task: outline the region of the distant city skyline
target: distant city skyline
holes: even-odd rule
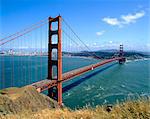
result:
[[[1,0],[0,5],[0,39],[11,34],[23,29],[32,24],[50,16],[54,17],[60,14],[64,18],[66,19],[80,37],[83,42],[93,51],[95,50],[112,49],[119,49],[119,44],[124,44],[125,51],[126,50],[150,51],[150,35],[149,37],[150,29],[150,1],[148,0],[89,0],[43,0]],[[27,43],[31,41],[27,41]]]

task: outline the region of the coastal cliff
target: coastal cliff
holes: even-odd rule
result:
[[[28,86],[27,87],[17,88],[11,88],[5,89],[0,91],[0,118],[5,119],[42,119],[92,119],[122,119],[126,118],[131,119],[136,118],[145,119],[149,119],[150,115],[150,99],[148,98],[144,98],[133,101],[129,100],[123,103],[119,103],[113,106],[104,105],[95,107],[96,108],[87,107],[80,109],[76,110],[72,110],[68,108],[61,108],[63,109],[58,108],[57,102],[42,94],[39,94],[34,87]]]

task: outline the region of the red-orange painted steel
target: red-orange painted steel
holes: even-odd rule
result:
[[[117,57],[119,58],[115,58],[102,61],[98,62],[98,63],[87,66],[77,69],[73,70],[63,74],[62,76],[62,80],[59,80],[59,82],[64,82],[75,77],[85,73],[94,69],[101,66],[114,61],[118,61],[123,58]],[[57,86],[57,82],[58,84],[57,80],[50,80],[46,79],[32,84],[31,85],[36,87],[36,90],[37,88],[39,92],[41,92],[48,89],[49,88],[56,86]]]
[[[126,59],[124,58],[123,57],[124,54],[123,49],[123,45],[120,45],[120,48],[119,57],[121,57],[120,61],[119,59],[119,64],[123,64],[124,63]]]
[[[47,89],[48,87],[48,95],[52,98],[57,100],[59,105],[61,106],[62,104],[62,81],[61,83],[62,77],[62,45],[61,32],[62,34],[61,25],[61,20],[62,20],[61,16],[59,16],[55,18],[49,18],[49,35],[48,52],[48,79],[51,80],[55,80],[55,84],[54,81],[50,81],[44,85],[43,84],[40,90],[39,88],[39,91],[44,89],[45,88]],[[57,49],[57,60],[53,60],[52,57],[52,52],[54,48]],[[55,30],[55,32],[52,28],[52,22],[58,22],[58,30]],[[53,68],[54,64],[57,68],[57,77],[53,78]],[[53,44],[53,40],[52,36],[54,35],[57,35],[57,39],[58,39],[57,43]],[[52,85],[48,83],[53,83]],[[55,88],[52,87],[56,86],[55,87]]]
[[[62,40],[61,35],[62,31],[61,26],[61,20],[62,20],[61,16],[58,16],[58,60],[57,58],[58,62],[58,82],[57,86],[58,92],[58,103],[61,107],[62,105],[62,81],[61,83],[62,77]]]
[[[119,58],[112,58],[114,59],[110,59],[102,61],[98,63],[83,67],[83,68],[76,69],[74,70],[63,74],[62,81],[67,81],[67,80],[75,77],[87,72],[92,70],[105,64],[115,61],[121,59]]]
[[[70,71],[66,73],[62,74],[62,44],[61,33],[62,35],[61,23],[62,19],[61,16],[59,16],[55,18],[49,18],[49,35],[48,52],[48,78],[44,80],[31,84],[31,85],[36,87],[37,91],[41,92],[48,89],[48,95],[52,98],[56,100],[57,100],[59,105],[62,106],[62,82],[66,81],[80,75],[92,70],[105,64],[115,61],[119,61],[119,63],[123,63],[125,60],[125,58],[123,56],[123,45],[120,46],[120,52],[119,57],[105,60],[94,64],[77,69]],[[54,48],[57,49],[57,60],[53,60],[52,57],[52,51]],[[54,35],[58,35],[58,43],[54,44],[52,44],[52,36]],[[53,31],[52,28],[52,22],[58,22],[58,30]],[[53,77],[53,65],[56,65],[57,69],[57,76],[55,77]]]

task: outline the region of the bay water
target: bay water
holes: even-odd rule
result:
[[[121,65],[117,62],[114,62],[101,67],[84,74],[62,84],[66,92],[63,95],[63,104],[71,108],[76,108],[90,105],[91,106],[106,104],[113,104],[117,101],[124,101],[126,98],[138,96],[150,96],[150,73],[149,66],[150,60],[141,60],[137,61],[128,61]],[[0,56],[1,61],[0,62],[0,89],[7,88],[13,86],[20,87],[47,78],[47,56]],[[99,60],[87,58],[75,57],[63,57],[63,72],[65,72],[91,64],[99,62]]]

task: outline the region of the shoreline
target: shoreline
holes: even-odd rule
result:
[[[93,57],[79,56],[63,56],[61,57],[68,58],[77,58],[90,59],[101,60],[105,60],[110,58],[106,58],[98,59]],[[9,56],[10,58],[10,56],[14,57],[18,56],[16,57],[27,57],[25,56],[34,57],[49,57],[46,55],[0,55],[0,56],[4,57],[7,56],[5,57]],[[150,58],[144,58],[146,57],[140,58],[131,59],[128,57],[125,59],[128,61],[137,61],[150,60]]]
[[[150,60],[150,58],[144,58],[140,59],[127,59],[126,62],[128,62],[135,61],[133,62],[141,61],[145,61]]]

